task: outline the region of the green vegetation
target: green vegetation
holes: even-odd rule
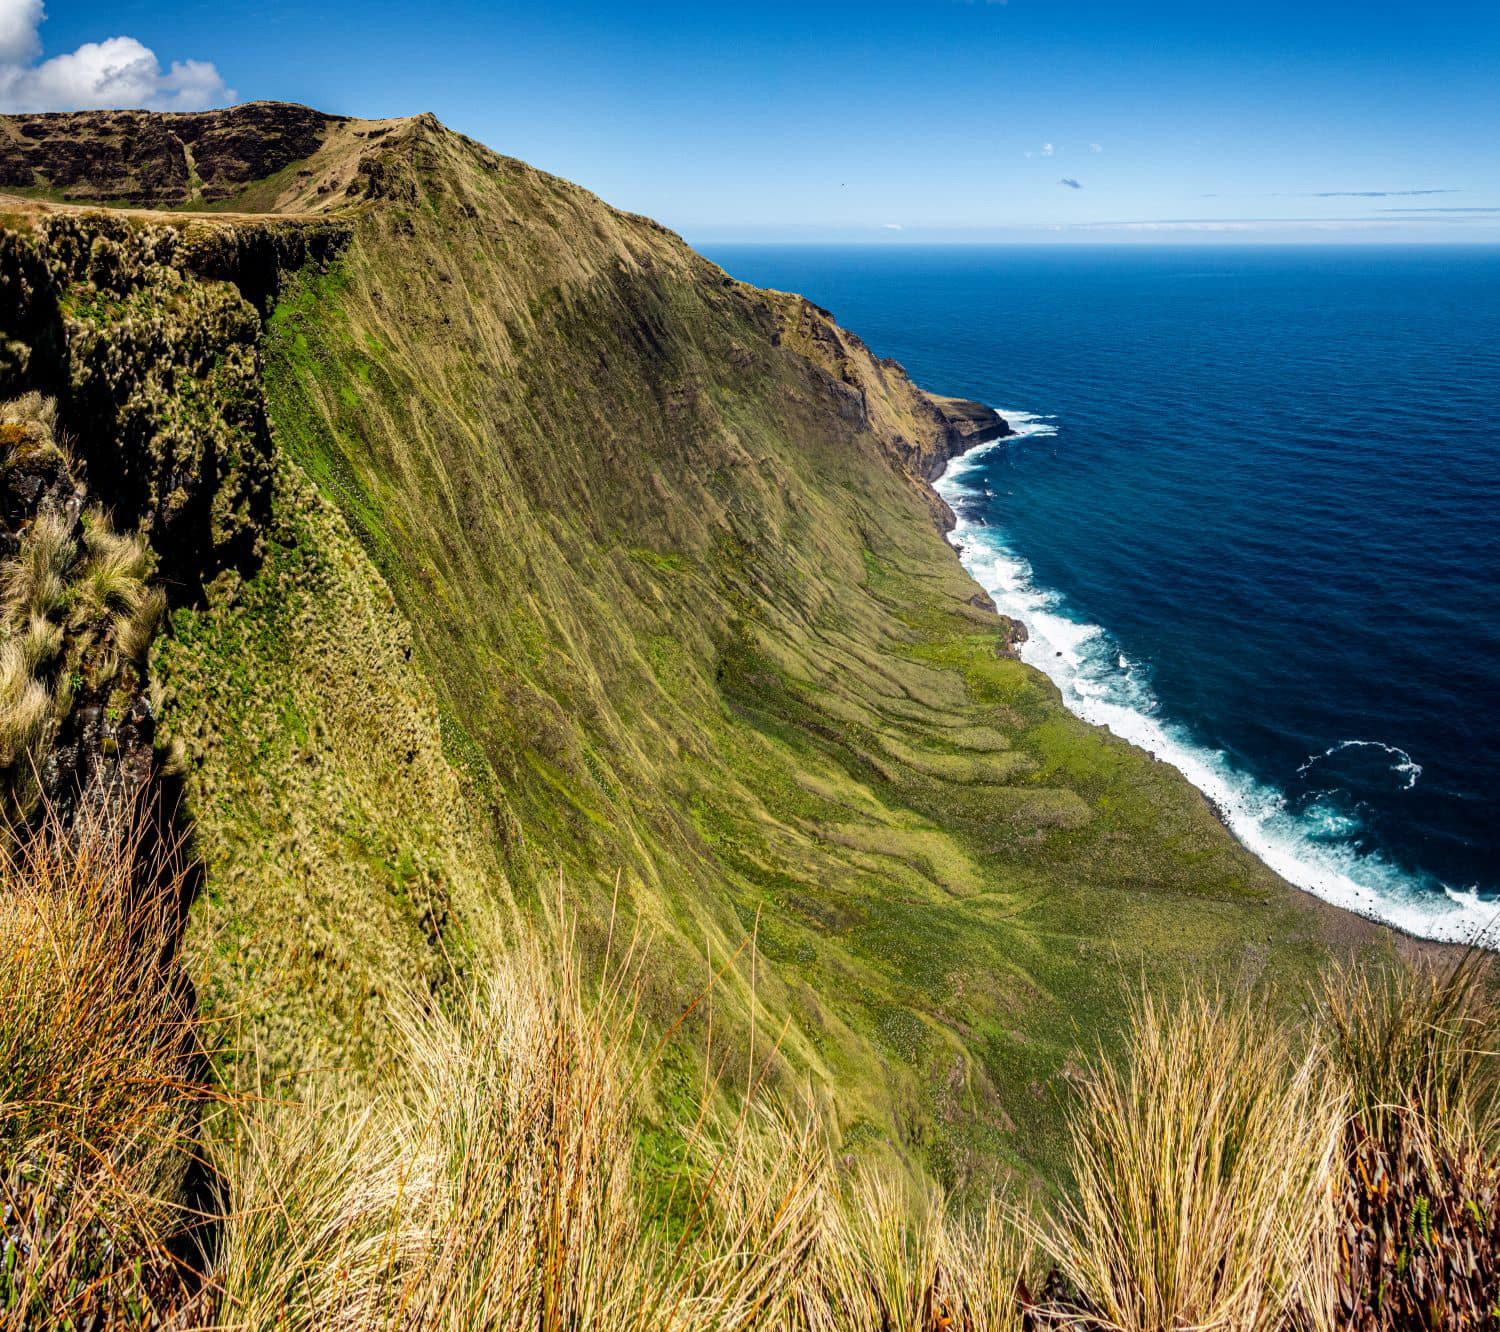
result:
[[[253,1053],[264,1076],[312,1067],[341,1069],[358,1078],[375,1072],[387,1033],[389,1000],[406,985],[440,989],[448,972],[445,950],[454,941],[456,902],[471,921],[501,921],[510,914],[491,849],[483,791],[445,755],[445,739],[431,691],[412,662],[410,634],[341,518],[290,470],[280,478],[266,562],[251,581],[223,576],[211,608],[177,610],[153,657],[163,712],[191,760],[187,784],[196,815],[196,848],[208,871],[188,940],[212,958],[203,982],[210,1011],[235,1014],[244,1027],[234,1046]]]
[[[615,938],[606,974],[590,982],[566,923],[549,946],[476,940],[448,1004],[415,986],[390,997],[390,1064],[381,1085],[352,1091],[327,1071],[304,1070],[291,1097],[252,1077],[255,1095],[216,1098],[195,1055],[204,1028],[183,1000],[172,893],[144,900],[130,890],[139,859],[118,822],[44,828],[0,880],[0,999],[10,1017],[0,1043],[1,1326],[349,1329],[729,1332],[773,1327],[795,1332],[1151,1332],[1492,1327],[1500,1294],[1500,1165],[1493,1049],[1500,1023],[1481,964],[1328,979],[1318,1020],[1292,1027],[1248,1000],[1193,992],[1167,1004],[1137,995],[1125,1051],[1078,1068],[1064,1155],[1078,1184],[1046,1207],[992,1194],[983,1208],[960,1210],[937,1189],[910,1190],[888,1171],[839,1159],[805,1096],[776,1094],[764,1080],[776,1051],[761,1038],[737,1111],[725,1111],[712,1058],[697,1083],[698,1112],[677,1127],[688,1153],[666,1184],[644,1164],[640,1094],[665,1046],[645,1050],[634,1035],[649,955],[637,938]]]
[[[288,286],[268,325],[265,389],[279,449],[341,513],[411,632],[414,664],[431,687],[456,772],[484,796],[489,845],[515,899],[531,902],[563,871],[590,940],[616,899],[660,936],[648,1010],[678,1012],[711,958],[727,957],[757,923],[767,963],[756,1002],[790,1022],[780,1075],[840,1090],[829,1113],[956,1185],[1016,1166],[1051,1178],[1060,1142],[1059,1100],[1076,1035],[1115,1030],[1124,979],[1214,975],[1275,989],[1307,975],[1325,951],[1324,914],[1244,854],[1175,772],[1070,717],[1046,682],[1016,661],[934,523],[932,495],[903,468],[891,437],[921,424],[910,383],[850,339],[843,374],[863,356],[869,426],[847,409],[848,391],[780,338],[776,301],[730,280],[661,229],[418,119],[383,143],[383,197],[358,211],[343,259]],[[194,716],[203,772],[232,780],[237,764],[213,738],[227,729],[210,715]],[[235,865],[245,916],[283,884],[275,862]],[[742,979],[724,996],[724,1021],[744,1021],[749,989]],[[255,597],[222,613],[250,616]]]
[[[565,876],[590,950],[615,904],[658,936],[645,1011],[678,1013],[702,976],[757,930],[765,960],[754,1001],[788,1025],[773,1078],[823,1087],[832,1126],[978,1197],[999,1177],[1055,1179],[1066,1071],[1077,1038],[1117,1032],[1124,981],[1174,986],[1198,974],[1289,995],[1339,937],[1358,949],[1387,947],[1381,932],[1348,923],[1287,889],[1230,839],[1199,796],[1167,767],[1070,717],[1046,681],[1020,664],[937,528],[940,506],[921,478],[943,448],[938,409],[900,373],[803,301],[737,284],[663,229],[419,119],[345,134],[341,201],[326,220],[49,215],[8,237],[0,268],[28,277],[20,330],[39,350],[54,307],[67,341],[68,417],[88,451],[89,478],[127,520],[145,522],[178,606],[151,662],[158,716],[189,758],[186,795],[208,871],[191,936],[213,1007],[243,1016],[247,1040],[276,1068],[334,1064],[360,1077],[379,1065],[385,998],[498,910],[519,925]],[[657,1091],[663,1114],[677,1109],[706,1024],[692,1019]],[[751,1006],[749,975],[724,983],[718,1020],[743,1029]]]
[[[10,1309],[93,1299],[138,1321],[181,1308],[237,1326],[999,1328],[1074,1315],[1089,1329],[1324,1328],[1343,1312],[1492,1299],[1485,1268],[1496,1214],[1493,1030],[1487,983],[1392,971],[1393,937],[1298,895],[1242,850],[1178,773],[1069,715],[1047,679],[1025,666],[941,534],[942,507],[924,479],[955,444],[942,408],[806,301],[738,284],[659,227],[418,118],[376,125],[301,114],[312,138],[233,198],[324,208],[319,218],[95,213],[16,203],[0,238],[0,392],[47,386],[5,407],[0,583],[0,762],[26,912],[5,917],[16,1011],[76,1016],[11,1048],[6,1184],[41,1227],[5,1257]],[[154,848],[180,782],[194,865],[149,965],[105,930],[103,960],[146,1005],[81,1003],[49,913],[77,923],[66,872],[40,876],[26,856],[116,834],[85,819],[149,803]],[[97,1127],[98,1057],[156,1059],[162,995],[188,995],[169,1078]],[[74,1213],[36,1180],[93,1178],[72,1149],[87,1144],[143,1210],[90,1183]],[[87,872],[130,910],[158,875],[133,852]],[[76,1065],[88,1075],[54,1094],[24,1070]],[[1304,1010],[1331,958],[1342,965],[1314,1022]],[[182,1219],[201,1205],[212,1237]]]

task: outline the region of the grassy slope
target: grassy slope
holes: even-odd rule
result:
[[[999,1160],[1049,1173],[1071,1053],[1115,1028],[1120,982],[1203,970],[1230,983],[1298,980],[1323,951],[1328,917],[1244,854],[1176,772],[1069,716],[1046,680],[998,651],[1002,635],[934,524],[931,494],[908,477],[834,382],[779,339],[768,304],[657,227],[417,119],[382,144],[384,198],[354,210],[355,239],[336,270],[295,283],[271,320],[265,374],[283,467],[271,560],[256,580],[178,618],[156,661],[198,759],[195,790],[210,870],[202,937],[219,939],[207,973],[281,1062],[375,1058],[381,988],[437,965],[448,935],[506,898],[545,899],[556,874],[596,927],[607,915],[617,873],[625,906],[657,933],[653,1013],[672,1015],[757,922],[764,961],[754,1001],[784,1038],[782,1075],[810,1072],[850,1142],[882,1138],[961,1184]],[[687,1054],[669,1063],[665,1096],[687,1095]],[[742,1014],[750,1001],[744,966],[721,1004]],[[876,421],[901,418],[900,404],[873,404]]]

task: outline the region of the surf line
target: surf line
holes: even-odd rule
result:
[[[1009,545],[1002,529],[974,516],[972,506],[985,498],[982,463],[987,454],[1033,438],[1057,436],[1054,421],[1040,414],[999,410],[1014,433],[981,444],[952,458],[932,485],[956,516],[949,538],[966,570],[990,595],[1001,614],[1024,625],[1028,635],[1018,648],[1021,659],[1053,680],[1069,710],[1173,766],[1210,801],[1235,837],[1281,878],[1324,901],[1422,938],[1500,948],[1500,903],[1481,899],[1477,891],[1417,881],[1379,856],[1318,836],[1320,830],[1289,807],[1285,794],[1234,768],[1222,753],[1198,744],[1183,728],[1160,717],[1157,700],[1118,650],[1100,652],[1111,643],[1106,628],[1070,617],[1061,592],[1037,586],[1030,563]],[[1410,756],[1380,742],[1348,741],[1329,750],[1372,744],[1391,749],[1409,790],[1422,771]],[[1311,756],[1304,770],[1327,755]]]

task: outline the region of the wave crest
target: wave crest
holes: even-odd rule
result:
[[[1381,741],[1361,739],[1346,739],[1338,742],[1319,754],[1311,755],[1297,770],[1298,776],[1306,776],[1315,764],[1346,750],[1357,748],[1370,748],[1379,749],[1397,761],[1391,765],[1392,770],[1406,778],[1403,789],[1411,790],[1423,772],[1423,766],[1414,761],[1409,753],[1401,748]]]
[[[1476,891],[1417,879],[1375,854],[1360,851],[1348,840],[1357,830],[1357,820],[1316,801],[1295,810],[1284,793],[1235,768],[1223,754],[1200,745],[1184,728],[1162,718],[1145,669],[1129,661],[1104,627],[1071,617],[1060,592],[1036,586],[1031,565],[1009,546],[1002,531],[964,514],[967,502],[983,499],[984,457],[1027,438],[1057,436],[1053,417],[1000,410],[1015,432],[957,456],[934,485],[956,514],[956,525],[949,535],[969,573],[989,592],[1001,614],[1023,623],[1029,636],[1019,649],[1022,659],[1054,680],[1068,709],[1173,765],[1214,804],[1239,840],[1282,878],[1324,900],[1425,938],[1498,947],[1500,906]],[[1388,751],[1410,789],[1423,770],[1405,751],[1380,741],[1345,740],[1305,762],[1298,775],[1342,749],[1372,746]]]

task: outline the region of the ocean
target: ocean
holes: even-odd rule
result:
[[[1295,885],[1430,939],[1466,939],[1500,920],[1500,321],[1500,247],[984,247],[707,245],[704,251],[739,279],[805,294],[931,389],[990,402],[1019,432],[956,462],[937,486],[960,517],[953,538],[969,571],[1031,635],[1022,655],[1057,682],[1069,707],[1171,761],[1214,801],[1241,841]]]

